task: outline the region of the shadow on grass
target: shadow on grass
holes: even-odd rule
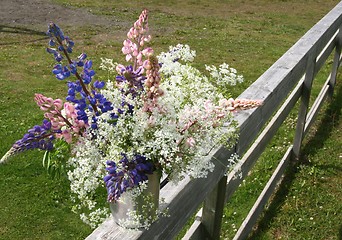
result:
[[[310,138],[308,142],[304,145],[301,151],[300,161],[291,163],[285,173],[283,180],[279,186],[278,190],[273,197],[270,204],[268,208],[264,213],[261,219],[257,224],[256,228],[250,235],[249,239],[261,239],[264,232],[266,232],[269,228],[273,218],[275,218],[279,212],[279,210],[284,203],[286,198],[295,179],[296,172],[299,165],[307,165],[311,164],[306,160],[307,153],[310,153],[312,155],[316,154],[322,148],[324,143],[330,136],[334,128],[335,124],[339,122],[341,115],[342,91],[342,83],[336,85],[334,98],[328,103],[329,105],[325,112],[323,117],[317,130]],[[320,167],[327,168],[341,169],[341,166],[334,166],[330,165]],[[342,238],[342,224],[339,229],[337,234],[340,240]]]
[[[38,36],[42,36],[42,37],[35,39],[31,40],[27,40],[8,42],[1,42],[0,45],[10,45],[20,43],[34,42],[42,40],[49,38],[48,37],[45,32],[35,30],[23,27],[17,27],[2,25],[0,25],[0,33],[8,33],[24,35]]]

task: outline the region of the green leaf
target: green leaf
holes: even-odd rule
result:
[[[43,167],[47,167],[46,164],[48,163],[46,163],[50,157],[50,152],[49,151],[45,151],[43,158],[43,163],[42,161]]]

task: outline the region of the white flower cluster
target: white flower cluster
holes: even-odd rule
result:
[[[110,72],[114,72],[116,67],[118,64],[113,61],[113,59],[105,58],[101,58],[100,70],[101,69],[106,70]]]
[[[127,95],[125,99],[114,83],[108,82],[101,92],[114,106],[114,110],[100,115],[97,121],[98,128],[79,140],[83,142],[74,149],[74,156],[68,161],[73,170],[68,173],[71,184],[71,190],[77,197],[79,201],[78,209],[87,208],[91,213],[81,215],[83,221],[93,226],[107,215],[106,211],[98,207],[94,197],[96,190],[104,185],[102,180],[105,175],[105,164],[108,159],[118,163],[124,153],[131,158],[136,154],[142,155],[155,164],[157,164],[172,181],[176,182],[186,175],[195,178],[207,176],[208,172],[212,171],[214,166],[209,155],[212,149],[222,144],[229,146],[236,138],[230,110],[222,101],[223,97],[209,81],[207,76],[203,75],[200,71],[190,65],[188,61],[193,61],[195,54],[188,46],[179,44],[175,47],[170,47],[169,52],[162,53],[157,57],[162,65],[160,72],[162,79],[160,87],[164,91],[164,95],[158,98],[158,106],[151,112],[144,111],[142,107],[142,101],[140,97],[134,98]],[[233,83],[242,81],[242,77],[238,76],[234,70],[226,65],[221,65],[219,73],[214,67],[208,67],[213,77],[229,76],[229,81]],[[111,60],[105,59],[101,65],[115,75],[115,65]],[[128,104],[135,106],[133,114],[119,114],[128,111]],[[115,120],[111,119],[113,114],[119,116]],[[123,100],[127,104],[123,105]],[[215,70],[218,75],[214,74]]]
[[[81,144],[76,144],[74,150],[75,155],[68,160],[68,165],[72,170],[68,171],[68,178],[70,182],[70,187],[73,194],[72,198],[76,204],[73,210],[75,212],[81,211],[80,217],[82,221],[88,224],[92,227],[96,227],[96,225],[104,220],[109,214],[108,207],[104,208],[98,208],[96,200],[94,197],[96,191],[99,187],[103,187],[103,181],[102,179],[105,174],[105,161],[99,151],[99,150],[92,142],[85,138],[80,138]],[[86,214],[84,210],[85,209],[90,210],[90,213]],[[77,201],[75,198],[76,195]]]
[[[235,85],[239,83],[243,82],[243,76],[241,75],[237,75],[237,70],[235,69],[230,67],[227,63],[223,63],[217,68],[216,66],[212,65],[211,66],[207,65],[205,66],[207,71],[209,71],[211,76],[216,82],[217,85],[221,87],[226,87],[229,85]]]
[[[107,219],[110,215],[108,211],[108,207],[103,207],[105,208],[98,208],[87,215],[88,214],[82,213],[80,215],[80,219],[87,224],[92,228],[94,228],[100,223]]]

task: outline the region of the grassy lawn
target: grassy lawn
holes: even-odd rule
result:
[[[85,51],[94,62],[94,69],[98,69],[101,57],[115,58],[119,62],[125,61],[120,51],[126,32],[144,7],[150,10],[149,25],[153,39],[153,45],[156,52],[164,51],[170,46],[178,43],[189,44],[197,53],[196,66],[204,70],[204,64],[220,64],[225,61],[245,76],[245,82],[231,90],[233,96],[237,96],[266,70],[309,29],[340,1],[335,0],[305,1],[274,1],[266,0],[244,1],[213,1],[195,0],[179,1],[173,0],[167,2],[152,0],[145,4],[140,1],[123,1],[75,0],[71,2],[64,0],[54,0],[55,3],[70,8],[82,8],[105,19],[116,19],[105,25],[73,25],[56,22],[76,43],[74,50],[77,54]],[[286,174],[282,190],[274,197],[274,202],[268,208],[251,237],[253,239],[337,239],[341,238],[342,184],[341,119],[342,85],[340,80],[330,106],[325,106],[312,130],[304,143],[301,161],[293,165]],[[0,166],[0,239],[84,239],[92,230],[80,220],[78,216],[72,213],[67,180],[53,180],[42,167],[42,152],[35,151],[16,156],[8,164]],[[34,92],[53,97],[64,97],[66,89],[65,82],[57,81],[51,73],[54,62],[53,58],[45,52],[48,40],[42,35],[48,22],[18,26],[31,31],[28,35],[7,25],[1,26],[0,41],[0,156],[4,155],[14,142],[22,137],[26,130],[42,121],[42,114],[33,100]],[[233,199],[228,204],[224,215],[222,231],[222,239],[230,239],[238,228],[248,210],[267,180],[283,152],[292,140],[296,114],[293,113],[273,141],[269,149],[260,159],[252,175],[248,177]],[[105,79],[106,75],[99,70],[98,77]],[[315,89],[324,81],[322,74]],[[325,67],[330,68],[331,62]]]

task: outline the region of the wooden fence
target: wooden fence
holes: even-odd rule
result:
[[[326,97],[332,95],[341,58],[342,28],[342,1],[310,30],[259,78],[239,96],[239,98],[260,99],[265,102],[261,107],[241,112],[236,117],[239,124],[240,138],[234,152],[219,147],[212,156],[212,160],[215,164],[215,169],[206,179],[184,180],[176,186],[168,183],[161,190],[161,195],[165,200],[165,204],[161,208],[168,208],[169,217],[162,217],[147,230],[126,230],[116,225],[113,220],[108,219],[91,234],[87,238],[88,240],[99,239],[173,239],[196,212],[203,202],[203,207],[197,214],[194,222],[183,239],[219,239],[223,209],[225,204],[251,169],[296,103],[300,100],[296,132],[293,144],[289,147],[276,169],[233,239],[245,239],[249,234],[259,215],[279,182],[288,163],[298,158],[302,141]],[[330,75],[322,87],[321,92],[309,109],[309,101],[312,83],[316,75],[331,54],[334,58]],[[233,152],[244,154],[241,160],[227,176],[226,169],[228,160]]]

